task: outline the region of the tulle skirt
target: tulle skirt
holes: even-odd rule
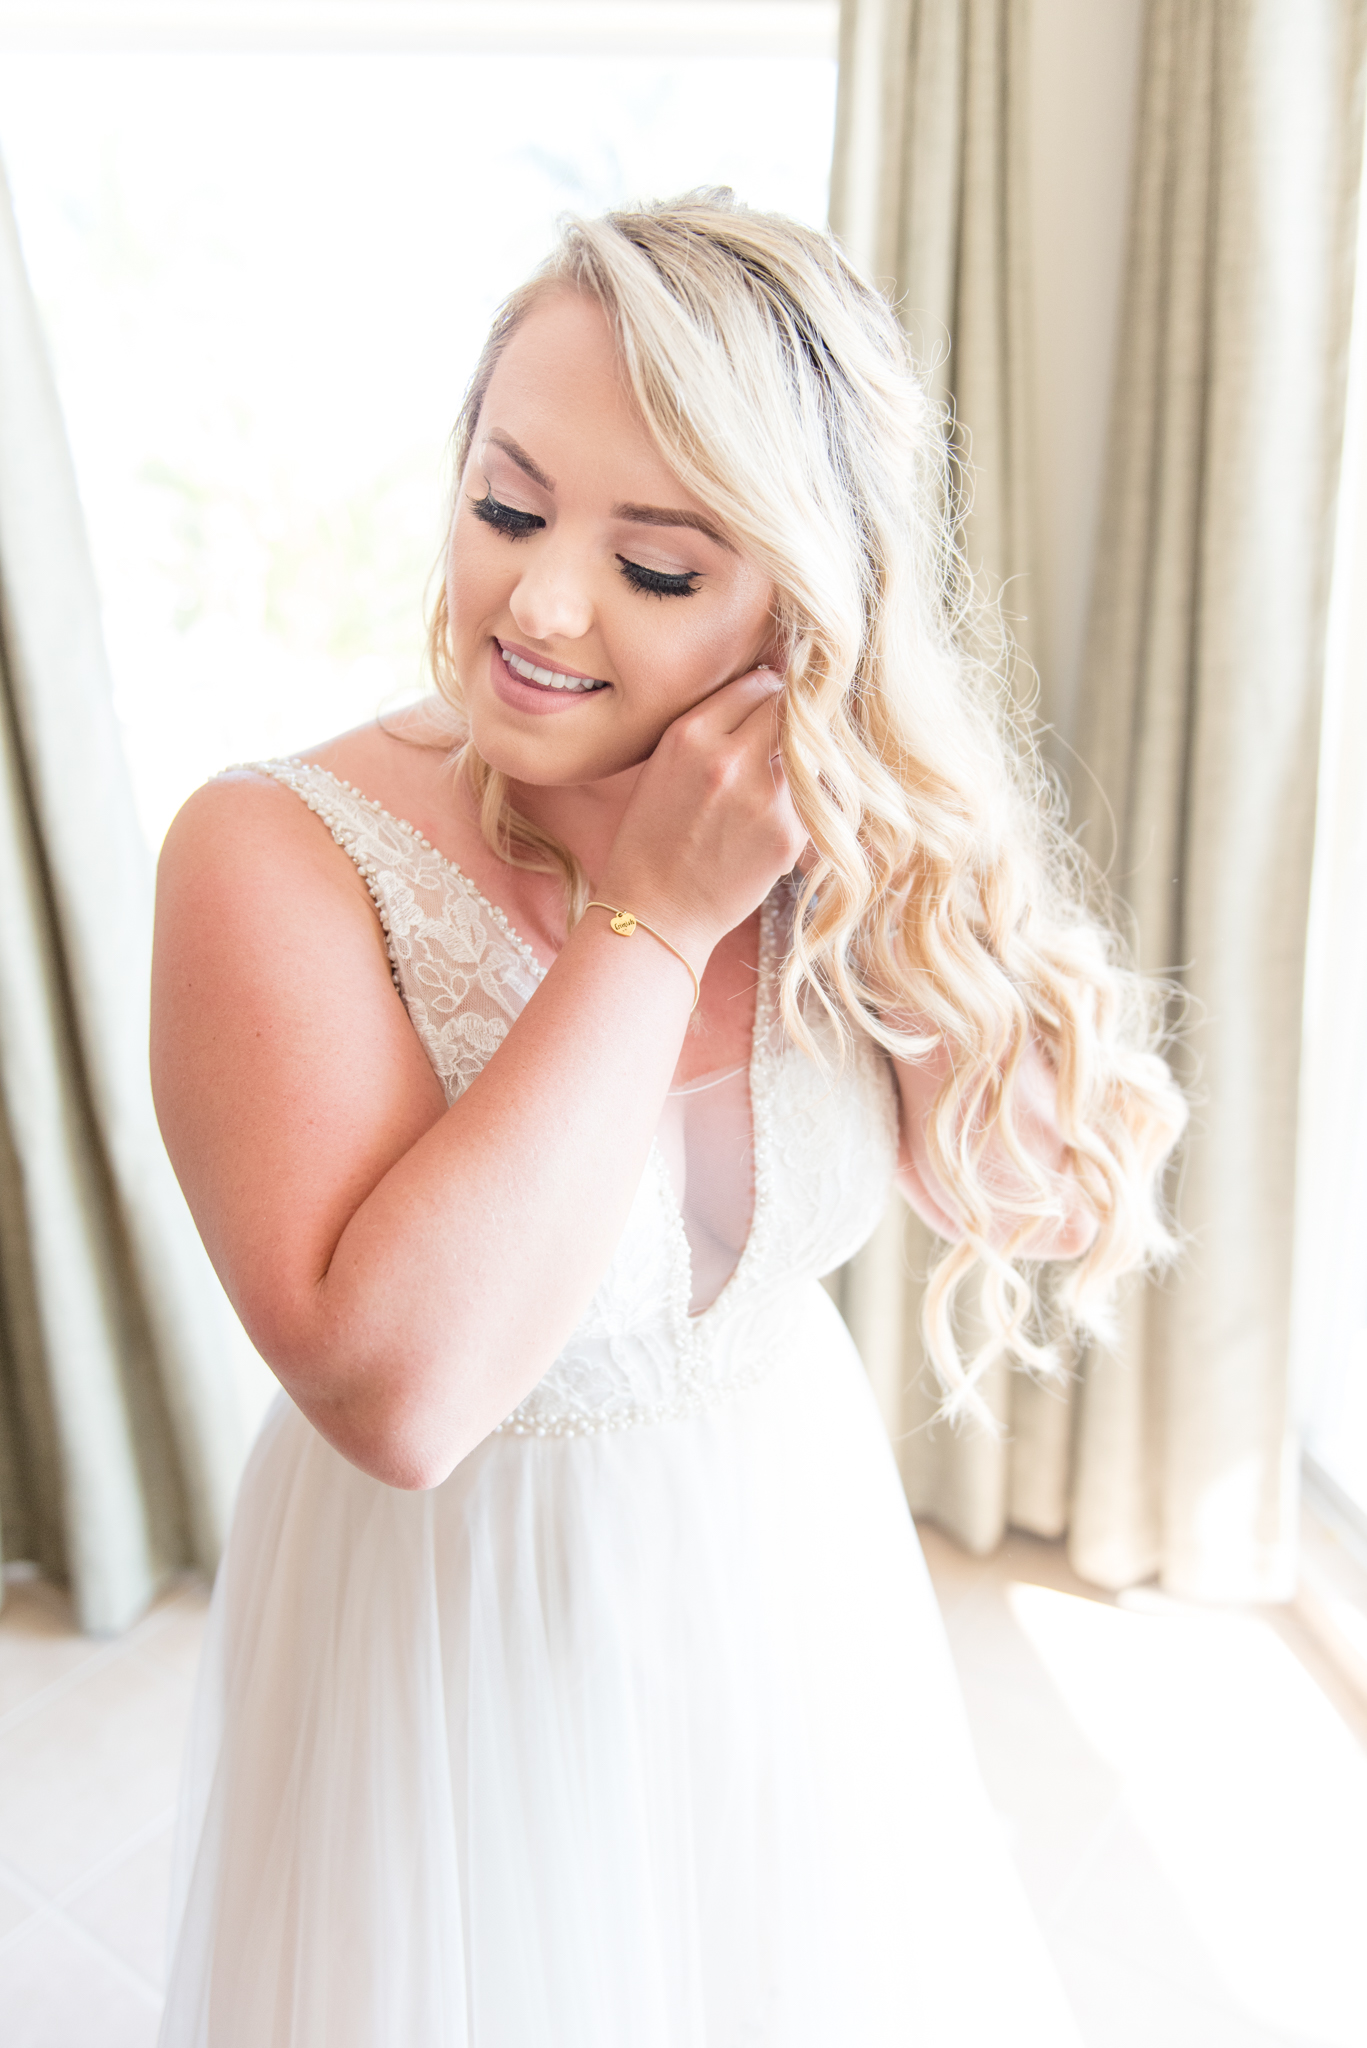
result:
[[[394,1492],[347,1465],[283,1397],[269,1414],[249,1465],[214,1600],[186,1768],[178,1850],[175,1947],[162,2048],[886,2048],[1067,2048],[1078,2040],[980,1784],[935,1603],[866,1377],[828,1297],[801,1289],[787,1359],[758,1385],[694,1419],[598,1437],[490,1437],[432,1492]]]

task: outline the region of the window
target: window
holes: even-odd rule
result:
[[[442,536],[445,440],[493,307],[547,249],[557,214],[725,182],[753,203],[824,221],[835,101],[835,6],[807,0],[680,8],[652,0],[600,5],[365,4],[79,8],[49,0],[44,9],[6,12],[74,26],[68,48],[9,49],[0,76],[0,129],[28,264],[50,341],[90,532],[119,711],[141,816],[153,845],[187,793],[224,764],[298,749],[421,691],[424,592]],[[556,48],[529,48],[554,18]],[[624,55],[602,53],[633,22]]]

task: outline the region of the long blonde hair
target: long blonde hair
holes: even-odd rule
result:
[[[458,483],[498,356],[539,295],[565,284],[591,295],[607,314],[639,412],[675,474],[772,579],[785,682],[782,757],[796,806],[817,854],[801,883],[780,996],[787,1031],[811,1051],[811,1004],[912,1062],[943,1040],[953,1060],[926,1127],[931,1164],[965,1226],[932,1273],[922,1317],[949,1414],[984,1413],[976,1383],[1004,1352],[1037,1371],[1057,1370],[1056,1351],[1042,1336],[1032,1269],[1017,1255],[1040,1225],[1064,1215],[1066,1190],[1028,1155],[1016,1126],[1018,1064],[1033,1034],[1057,1070],[1058,1123],[1099,1233],[1051,1291],[1053,1313],[1104,1337],[1116,1280],[1173,1248],[1160,1197],[1163,1166],[1184,1124],[1185,1106],[1159,1053],[1163,992],[1128,970],[1078,850],[1060,829],[1052,794],[1006,683],[1003,639],[967,572],[956,539],[960,511],[944,427],[887,301],[855,272],[829,236],[740,206],[726,191],[566,223],[553,256],[499,311],[452,437]],[[505,780],[466,744],[461,755],[491,847],[515,864],[564,875],[573,922],[587,892],[573,855],[512,809]],[[462,689],[451,659],[443,588],[431,619],[430,650],[436,687],[459,715]],[[956,1301],[976,1272],[988,1337],[966,1358],[956,1334]],[[983,1152],[994,1130],[1019,1173],[1011,1198],[985,1178]]]

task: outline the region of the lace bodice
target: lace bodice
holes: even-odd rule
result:
[[[813,1030],[832,1055],[824,1068],[787,1040],[777,1011],[776,988],[792,897],[783,884],[762,908],[756,1017],[749,1069],[753,1211],[734,1269],[701,1313],[692,1314],[693,1261],[667,1145],[654,1145],[620,1242],[584,1316],[548,1373],[500,1428],[512,1434],[565,1435],[657,1424],[689,1415],[757,1381],[779,1361],[788,1340],[794,1282],[819,1278],[851,1256],[870,1236],[887,1199],[896,1157],[896,1088],[882,1052],[863,1039],[839,1063],[832,1024],[819,1019]],[[395,984],[449,1102],[456,1099],[494,1053],[546,971],[500,910],[418,832],[318,766],[280,760],[255,766],[295,792],[329,829],[365,879],[385,934]]]

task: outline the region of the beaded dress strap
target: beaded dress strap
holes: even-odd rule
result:
[[[544,965],[501,908],[489,900],[457,864],[433,845],[417,828],[324,767],[292,757],[241,764],[249,772],[267,775],[293,791],[328,828],[334,840],[354,863],[369,892],[383,930],[396,986],[400,986],[386,907],[376,885],[380,869],[377,855],[389,856],[385,864],[400,874],[408,866],[407,880],[416,880],[415,867],[431,863],[487,916],[539,980],[546,972]]]

